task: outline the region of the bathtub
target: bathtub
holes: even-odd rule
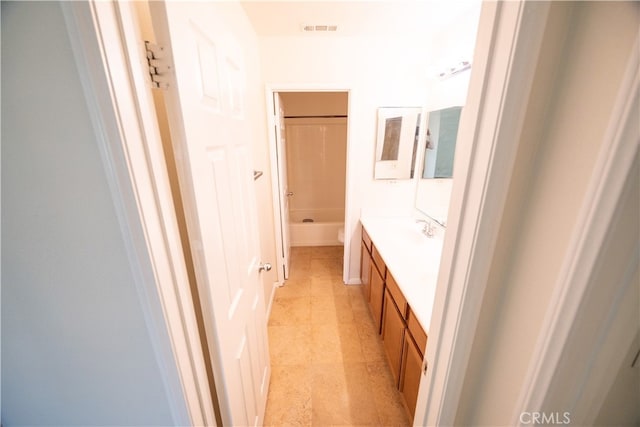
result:
[[[299,210],[290,212],[289,235],[291,246],[332,246],[343,245],[339,238],[344,229],[344,209],[317,209],[315,210]],[[307,220],[312,219],[314,222],[304,222],[305,218]]]

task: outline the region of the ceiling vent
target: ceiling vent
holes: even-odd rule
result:
[[[337,25],[319,24],[303,24],[302,27],[302,31],[305,32],[335,32],[339,29]]]

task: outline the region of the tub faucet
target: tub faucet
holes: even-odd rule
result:
[[[434,236],[435,228],[430,221],[425,220],[421,219],[417,219],[415,223],[423,223],[424,225],[422,232],[428,237],[432,237]]]

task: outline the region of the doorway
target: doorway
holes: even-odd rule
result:
[[[273,89],[268,91],[267,96],[272,103],[270,108],[273,124],[271,157],[273,176],[273,191],[276,196],[274,207],[276,222],[277,265],[278,281],[282,283],[289,278],[291,247],[316,246],[344,246],[344,232],[347,168],[348,110],[349,92],[344,90],[279,90]]]

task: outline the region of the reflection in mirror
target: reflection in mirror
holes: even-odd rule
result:
[[[421,108],[399,108],[378,108],[378,115],[377,140],[374,173],[374,179],[413,179],[418,144]]]
[[[444,226],[447,219],[452,185],[453,165],[460,118],[462,107],[453,107],[430,112],[427,119],[428,124],[424,146],[424,153],[420,153],[420,157],[424,159],[421,176],[417,186],[415,207],[422,213],[430,217]]]
[[[452,107],[446,109],[435,111],[429,113],[426,142],[426,147],[422,177],[423,179],[436,178],[451,178],[453,175],[453,166],[458,129],[462,107]]]

